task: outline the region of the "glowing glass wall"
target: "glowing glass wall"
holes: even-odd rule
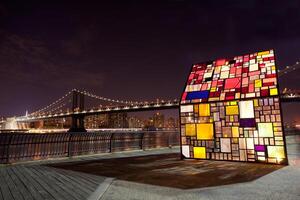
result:
[[[182,96],[180,110],[181,132],[181,149],[182,155],[186,158],[192,158],[222,160],[261,162],[282,164],[280,163],[287,163],[284,135],[282,128],[281,114],[274,54],[274,50],[270,50],[236,57],[229,59],[223,59],[194,65],[189,76],[185,90]]]

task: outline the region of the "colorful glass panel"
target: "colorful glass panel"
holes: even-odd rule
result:
[[[200,140],[206,140],[213,139],[213,124],[211,123],[199,123],[201,124],[197,124],[197,139]]]
[[[195,147],[193,148],[194,152],[194,158],[196,158],[205,159],[206,157],[206,151],[205,147]]]
[[[182,96],[180,114],[182,150],[182,155],[187,158],[193,158],[236,161],[259,162],[282,164],[287,164],[287,157],[285,153],[285,145],[284,134],[282,126],[279,93],[277,83],[277,77],[273,50],[269,50],[227,59],[222,59],[194,65],[188,79],[184,92]]]
[[[227,59],[220,59],[213,61],[196,64],[193,66],[185,90],[185,95],[182,96],[182,103],[203,102],[210,102],[224,100],[243,99],[248,98],[265,96],[278,94],[277,85],[276,70],[274,54],[274,50],[269,50],[267,54],[259,54],[260,52],[235,57]]]
[[[200,104],[199,107],[199,116],[210,116],[210,104]]]
[[[196,136],[196,128],[195,124],[186,124],[186,127],[185,132],[186,136]]]

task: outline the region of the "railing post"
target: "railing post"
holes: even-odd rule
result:
[[[7,147],[6,163],[7,165],[9,163],[10,151],[10,147],[13,134],[7,134],[9,137],[9,141]]]
[[[140,133],[142,134],[140,143],[140,147],[143,151],[144,149],[144,141],[143,143],[144,137],[144,132]]]
[[[68,149],[67,156],[70,157],[72,156],[71,151],[72,140],[72,136],[73,134],[72,133],[68,133],[69,137],[68,144]]]
[[[114,133],[111,133],[110,140],[110,147],[109,152],[112,153],[112,142]]]
[[[174,132],[168,132],[168,147],[171,148],[172,148],[172,147],[173,136],[172,138],[173,134],[172,133]]]

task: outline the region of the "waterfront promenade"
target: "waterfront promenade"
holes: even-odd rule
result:
[[[140,165],[138,161],[147,157],[163,157],[169,155],[173,155],[179,152],[179,148],[173,148],[155,149],[151,150],[101,154],[97,155],[68,158],[56,160],[47,160],[35,162],[20,163],[13,165],[2,165],[0,168],[0,182],[1,192],[0,199],[82,199],[99,199],[103,200],[124,199],[179,199],[270,199],[300,199],[300,137],[288,136],[287,141],[288,153],[290,162],[290,166],[277,167],[270,165],[248,163],[236,164],[231,162],[219,161],[198,161],[199,165],[192,164],[183,166],[187,170],[180,170],[170,163],[174,162],[174,158],[165,158],[164,161],[151,162],[145,163],[147,170],[153,171],[153,175],[158,169],[164,169],[165,174],[173,174],[174,177],[179,174],[189,172],[196,176],[198,172],[204,175],[210,171],[215,171],[230,168],[233,170],[225,176],[217,177],[226,181],[230,180],[237,183],[228,183],[224,185],[221,180],[210,184],[219,184],[216,186],[207,187],[199,182],[199,187],[183,188],[179,185],[189,185],[183,182],[188,180],[172,178],[163,175],[160,177],[161,181],[156,181],[157,177],[145,176],[148,172],[137,171],[135,176],[131,175],[129,169]],[[252,166],[253,170],[262,169],[266,172],[251,180],[247,180],[247,176],[243,173],[250,176]],[[118,163],[116,160],[128,161],[126,165],[111,169],[107,163]],[[113,171],[122,171],[129,174],[126,178]],[[159,184],[168,182],[172,182],[175,184],[168,186],[163,186]],[[238,173],[234,173],[234,169],[239,169]],[[248,168],[250,170],[243,171],[244,168]],[[154,184],[143,183],[149,181]],[[108,176],[98,175],[102,173]],[[139,175],[141,179],[135,178]],[[81,172],[88,169],[90,171]],[[150,168],[153,164],[154,168]]]

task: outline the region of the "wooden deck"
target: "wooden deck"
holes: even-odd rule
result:
[[[82,173],[58,169],[39,165],[17,165],[15,166],[10,166],[0,167],[0,199],[9,200],[39,200],[43,199],[68,200],[79,200],[88,199],[105,179],[105,178]]]
[[[179,152],[179,148],[154,149],[145,151],[133,151],[83,156],[69,158],[55,159],[21,163],[10,165],[0,165],[0,200],[60,200],[99,200],[110,186],[114,180],[114,179],[96,175],[57,168],[46,166],[47,164],[89,161],[102,159],[106,159],[147,155],[152,155],[166,153]]]

